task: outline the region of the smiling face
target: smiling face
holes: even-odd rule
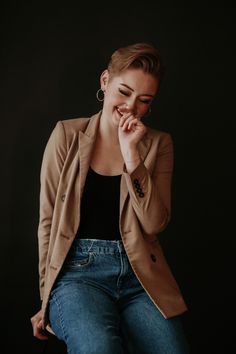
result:
[[[101,88],[104,92],[103,114],[107,119],[111,120],[117,125],[121,116],[125,113],[130,113],[137,118],[140,119],[146,114],[149,109],[151,103],[158,90],[158,80],[153,76],[145,72],[141,69],[136,69],[132,68],[124,71],[115,76],[111,77],[110,78],[108,70],[104,71],[101,76]]]

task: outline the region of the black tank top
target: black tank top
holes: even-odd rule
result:
[[[119,213],[120,191],[120,183],[121,175],[112,176],[108,176],[97,174],[90,166],[87,176],[82,197],[81,206],[81,214],[80,223],[76,237],[81,238],[86,238],[112,240],[117,240],[121,239],[119,228]]]

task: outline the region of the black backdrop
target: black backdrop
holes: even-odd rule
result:
[[[65,353],[65,347],[52,337],[46,346],[32,336],[30,318],[39,308],[37,261],[37,236],[39,175],[42,153],[49,135],[57,120],[90,115],[101,109],[94,95],[99,87],[99,75],[106,65],[110,54],[119,46],[141,41],[149,41],[159,47],[166,63],[167,71],[159,96],[153,104],[152,114],[145,122],[150,126],[170,132],[174,140],[175,160],[173,187],[172,221],[160,237],[167,257],[183,291],[189,310],[183,318],[192,353],[229,353],[233,339],[235,324],[233,312],[235,298],[233,293],[235,244],[233,183],[235,176],[235,156],[233,152],[235,141],[234,125],[235,115],[234,105],[235,85],[235,7],[201,6],[191,7],[150,5],[147,1],[124,4],[100,2],[86,4],[63,2],[52,3],[2,2],[1,9],[1,145],[1,255],[0,259],[1,281],[1,353],[21,351],[25,353]]]

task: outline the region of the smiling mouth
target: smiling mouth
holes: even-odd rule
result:
[[[128,114],[132,112],[122,111],[118,108],[120,107],[116,107],[115,109],[119,116],[120,119],[124,114]],[[142,118],[137,115],[131,114],[135,117],[134,118],[140,119]]]
[[[119,107],[116,107],[116,111],[117,111],[120,117],[124,115],[126,112],[120,110]]]
[[[118,116],[122,117],[124,113],[120,111],[118,107],[116,107],[116,112],[120,115]]]

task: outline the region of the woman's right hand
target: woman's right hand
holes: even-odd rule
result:
[[[35,315],[30,318],[33,329],[33,335],[37,338],[41,340],[46,340],[48,339],[48,335],[47,335],[45,330],[43,328],[42,311],[43,310],[39,310]]]

